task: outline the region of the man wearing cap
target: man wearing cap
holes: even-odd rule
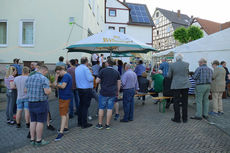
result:
[[[214,70],[213,76],[212,79],[211,88],[213,104],[213,111],[208,114],[213,115],[222,115],[224,114],[223,110],[222,99],[223,92],[225,91],[226,82],[225,78],[226,74],[226,72],[222,65],[219,64],[219,61],[215,60],[214,62],[213,60],[212,66]]]

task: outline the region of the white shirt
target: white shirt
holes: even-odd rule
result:
[[[103,57],[100,57],[99,61],[100,63],[100,65],[101,67],[104,60]]]
[[[93,54],[92,59],[92,61],[97,61],[98,57],[97,54]]]

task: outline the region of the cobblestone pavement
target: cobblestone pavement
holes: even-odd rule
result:
[[[29,141],[25,137],[28,130],[23,127],[22,129],[17,129],[14,127],[9,127],[3,122],[4,118],[3,112],[0,112],[1,118],[0,128],[3,129],[0,134],[5,137],[1,137],[0,152],[10,151],[9,147],[14,146],[11,148],[16,150],[11,151],[17,153],[23,152],[28,153],[45,152],[49,153],[64,152],[83,152],[87,153],[108,152],[118,152],[131,153],[135,152],[140,153],[144,152],[155,153],[196,153],[201,152],[220,153],[230,153],[230,137],[220,129],[203,120],[202,121],[190,120],[186,124],[182,123],[174,123],[170,120],[173,115],[172,107],[165,113],[159,113],[157,105],[153,104],[149,96],[148,101],[144,106],[140,103],[136,102],[135,109],[135,116],[134,121],[127,123],[121,123],[117,121],[112,121],[112,128],[109,130],[98,130],[94,128],[83,129],[76,127],[76,117],[71,120],[70,128],[70,132],[64,136],[62,140],[58,142],[53,141],[56,135],[56,132],[50,132],[45,130],[45,139],[50,141],[49,145],[42,147],[33,147],[29,145]],[[56,101],[49,102],[52,106],[53,124],[58,127],[59,120]],[[194,115],[194,108],[189,107],[189,116]],[[93,124],[96,125],[97,120],[93,120]]]
[[[227,99],[223,99],[223,103],[224,115],[218,115],[210,116],[209,114],[209,122],[220,129],[225,132],[229,135],[230,135],[230,98],[228,97]],[[192,108],[196,109],[196,105],[192,103],[192,100],[190,99],[191,102],[189,103]],[[210,101],[210,109],[209,109],[211,112],[212,108],[212,101]]]

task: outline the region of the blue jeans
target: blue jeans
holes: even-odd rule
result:
[[[112,110],[113,108],[116,97],[115,96],[113,97],[107,97],[100,95],[99,96],[99,109],[103,109],[103,110],[107,108],[108,109]]]
[[[17,110],[21,110],[26,109],[28,110],[29,108],[28,104],[29,106],[28,101],[28,99],[24,98],[26,99],[18,99],[16,103],[17,105]]]
[[[15,112],[15,110],[14,110],[16,106],[17,92],[17,90],[7,89],[6,95],[7,97],[7,103],[6,114],[7,120],[13,120],[13,116]]]
[[[124,119],[123,117],[124,121],[126,121],[133,120],[134,112],[134,100],[135,90],[133,89],[123,89],[123,103],[124,115]]]
[[[73,90],[73,95],[70,102],[69,107],[69,115],[72,116],[74,115],[74,105],[73,101],[75,100],[76,113],[77,112],[79,107],[79,103],[80,99],[79,101],[79,95],[77,89],[73,89],[72,92]]]

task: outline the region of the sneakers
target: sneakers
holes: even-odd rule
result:
[[[98,124],[97,123],[96,128],[100,130],[103,129],[103,125],[102,124]],[[110,125],[106,125],[105,123],[105,129],[108,130],[110,129]]]
[[[49,141],[42,140],[39,142],[35,142],[35,146],[39,146],[37,147],[42,146],[49,144]]]
[[[64,135],[63,133],[59,133],[55,140],[56,141],[60,141],[61,139]]]
[[[103,127],[102,124],[98,124],[97,123],[96,128],[100,130],[104,128]]]
[[[105,129],[108,130],[110,130],[110,125],[105,125]]]
[[[7,124],[9,124],[11,120],[7,119]]]
[[[16,125],[16,128],[21,128],[21,124],[20,123]]]
[[[30,123],[26,123],[26,128],[30,128]]]
[[[74,115],[70,115],[69,113],[69,119],[75,118],[74,117]]]
[[[210,115],[214,116],[219,114],[217,113],[212,111],[208,113],[210,114],[208,115]]]
[[[64,128],[63,132],[66,133],[70,132],[69,131],[69,129],[68,128]],[[60,129],[59,128],[57,132],[60,133]]]
[[[119,114],[115,114],[114,119],[115,121],[118,120],[119,116],[120,118]]]
[[[55,128],[51,125],[50,125],[46,127],[48,128],[46,129],[53,131],[55,131]]]
[[[218,112],[218,115],[224,115],[224,112]]]
[[[13,121],[8,122],[9,125],[13,125],[17,123],[16,122],[12,120]]]
[[[27,137],[28,138],[30,139],[31,137],[30,132],[29,130]]]
[[[35,146],[35,140],[30,140],[30,144],[34,146]]]

